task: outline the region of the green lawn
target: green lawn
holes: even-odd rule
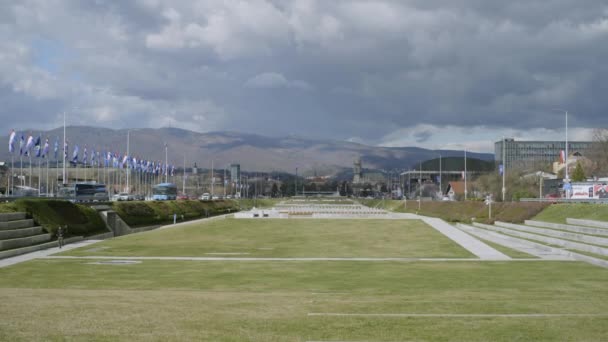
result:
[[[607,341],[608,335],[608,270],[577,262],[461,262],[242,262],[146,261],[132,265],[98,265],[89,260],[68,260],[49,259],[33,261],[0,269],[0,340],[13,341],[75,340],[80,341],[330,341]],[[398,317],[367,316],[386,313],[433,314],[584,314],[597,316],[562,317]],[[363,314],[357,317],[310,316],[309,313]]]
[[[88,255],[127,256],[172,256],[281,257],[418,257],[472,258],[475,256],[426,224],[417,220],[332,220],[310,219],[225,219],[209,222],[121,237],[65,253],[64,255],[84,256]]]
[[[571,218],[586,219],[602,221],[608,221],[608,204],[595,204],[582,203],[578,204],[554,204],[545,209],[533,218],[533,220],[557,223],[566,223],[566,218]]]

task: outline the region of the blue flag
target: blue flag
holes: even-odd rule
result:
[[[19,146],[20,148],[20,156],[22,156],[24,154],[25,140],[23,135],[22,133]]]
[[[38,136],[35,141],[34,147],[35,151],[35,155],[38,159],[41,155],[41,140],[40,136]]]
[[[14,130],[11,130],[11,132],[9,136],[9,153],[13,154],[14,152],[14,145],[16,137],[16,134]]]
[[[54,157],[57,161],[58,157],[58,148],[59,144],[58,142],[58,138],[57,136],[54,146]]]
[[[76,163],[78,162],[78,158],[79,148],[76,144],[73,151],[72,162]]]

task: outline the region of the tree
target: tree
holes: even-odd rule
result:
[[[571,177],[572,181],[577,182],[585,181],[586,179],[585,173],[582,166],[580,162],[577,162],[576,167]]]
[[[271,193],[271,195],[273,198],[278,197],[279,190],[276,182],[274,182],[272,186]]]
[[[608,128],[595,129],[593,139],[593,144],[590,152],[588,156],[592,161],[591,173],[597,176],[608,175]]]

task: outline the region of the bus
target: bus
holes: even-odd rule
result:
[[[152,200],[176,200],[177,194],[177,186],[172,183],[162,183],[154,186],[152,195],[153,193]]]
[[[75,184],[70,184],[58,189],[57,197],[64,198],[76,202],[105,202],[109,201],[109,196],[105,184],[87,183],[73,183]]]

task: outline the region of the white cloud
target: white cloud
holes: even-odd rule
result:
[[[289,80],[279,73],[273,72],[265,72],[257,75],[249,79],[245,83],[245,87],[256,88],[293,88],[303,90],[309,90],[313,88],[306,82],[299,80]]]

